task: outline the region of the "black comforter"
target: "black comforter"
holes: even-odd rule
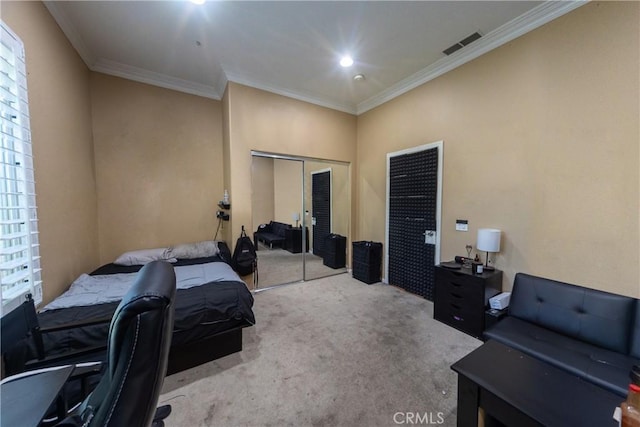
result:
[[[252,310],[253,296],[242,281],[222,281],[209,283],[187,289],[178,289],[176,295],[174,332],[172,340],[172,346],[182,345],[236,328],[253,325],[256,321]],[[50,356],[88,347],[105,345],[108,336],[109,320],[104,323],[44,334],[45,353]],[[119,302],[113,302],[88,306],[79,306],[46,311],[38,314],[40,326],[47,327],[76,322],[86,321],[97,318],[111,318]],[[99,275],[137,272],[142,266],[125,267],[108,263],[89,274]],[[173,266],[200,264],[210,262],[225,262],[220,256],[179,261]]]

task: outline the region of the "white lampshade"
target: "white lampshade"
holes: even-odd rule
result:
[[[294,221],[298,221],[300,220],[300,216],[299,212],[296,212],[292,213],[292,220]]]
[[[477,238],[477,244],[476,246],[478,250],[483,251],[495,253],[500,251],[500,247],[501,231],[497,229],[481,228],[483,229],[478,229]]]

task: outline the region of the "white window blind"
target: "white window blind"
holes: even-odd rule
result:
[[[2,304],[0,306],[0,315],[6,314],[24,301],[24,295],[31,292],[37,304],[42,301],[42,289],[35,189],[28,104],[24,50],[22,41],[0,20],[2,30],[0,41],[0,188],[0,276]]]

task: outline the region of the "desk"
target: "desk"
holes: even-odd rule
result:
[[[508,426],[618,426],[617,422],[612,418],[614,410],[625,399],[557,368],[493,340],[489,341],[453,365],[452,369],[458,373],[458,393],[457,426],[478,426],[478,407],[482,407],[489,417],[485,425],[490,425],[494,419]]]
[[[8,427],[13,426],[29,427],[38,425],[73,371],[75,366],[68,366],[63,368],[23,377],[1,385],[1,410],[0,425]]]

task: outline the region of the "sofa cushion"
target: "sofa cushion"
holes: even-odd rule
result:
[[[528,321],[568,336],[617,352],[628,354],[629,348],[629,336],[634,318],[635,300],[632,298],[529,275],[519,272],[515,278],[510,300],[509,315]]]
[[[261,241],[271,246],[275,244],[282,244],[285,240],[285,230],[291,228],[291,225],[278,222],[272,221],[268,224],[261,224],[257,230],[254,234],[254,239],[257,244],[257,241]]]
[[[632,357],[640,358],[640,301],[637,300],[635,308],[635,316],[634,321],[630,335],[629,340],[630,341],[629,348],[630,346],[629,353]]]
[[[639,359],[598,347],[533,324],[514,317],[508,316],[485,332],[485,337],[496,340],[580,377],[621,396],[626,396],[629,380],[629,373],[633,365],[640,363]]]
[[[271,232],[272,233],[282,238],[286,237],[285,236],[285,230],[291,227],[291,225],[273,221],[272,220],[270,224]]]
[[[257,235],[259,239],[264,241],[267,243],[274,243],[279,241],[284,240],[284,238],[276,234],[272,233],[257,233]]]

